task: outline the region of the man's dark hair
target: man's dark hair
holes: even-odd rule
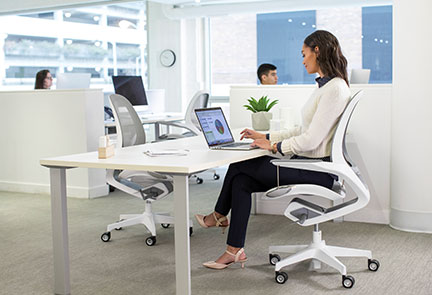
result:
[[[278,68],[272,64],[264,63],[259,66],[257,71],[258,79],[259,79],[261,83],[262,81],[261,79],[262,75],[268,75],[269,72]]]

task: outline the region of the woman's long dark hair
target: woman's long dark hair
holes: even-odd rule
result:
[[[40,70],[36,75],[35,85],[34,89],[44,89],[44,80],[49,72],[51,72],[48,70]]]
[[[342,53],[341,48],[337,39],[334,35],[327,31],[323,30],[317,30],[305,38],[304,43],[305,45],[315,51],[315,48],[318,47],[317,62],[321,70],[326,77],[338,77],[344,79],[349,86],[347,70],[347,61]]]

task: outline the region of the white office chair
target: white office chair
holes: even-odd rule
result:
[[[143,200],[145,203],[145,211],[141,214],[121,214],[118,222],[107,225],[107,231],[101,235],[102,241],[107,242],[111,239],[111,231],[115,229],[119,230],[125,227],[139,224],[143,224],[152,235],[146,239],[147,246],[153,246],[156,242],[156,229],[155,224],[160,224],[165,228],[174,223],[174,218],[166,214],[156,214],[152,212],[152,202],[163,198],[173,191],[172,177],[168,175],[153,172],[122,170],[107,170],[107,182],[112,186],[126,193]],[[115,94],[109,98],[115,119],[117,134],[117,147],[126,147],[145,143],[145,132],[140,119],[129,101],[121,95]],[[192,234],[192,226],[189,233]]]
[[[190,136],[194,136],[198,135],[201,131],[200,127],[195,115],[194,110],[201,108],[206,108],[208,104],[209,98],[209,93],[204,91],[198,91],[192,98],[189,104],[185,114],[184,120],[180,122],[164,122],[160,124],[163,125],[181,128],[188,130],[183,133],[179,134],[171,133],[167,134],[163,134],[159,136],[159,140],[182,138]]]
[[[356,280],[351,276],[347,275],[346,266],[335,257],[368,257],[368,270],[377,271],[380,265],[378,261],[372,258],[371,251],[357,249],[329,246],[322,239],[318,224],[349,214],[366,206],[370,198],[370,193],[360,174],[359,170],[348,156],[345,145],[345,135],[350,118],[363,93],[360,91],[355,94],[347,105],[341,117],[335,133],[332,145],[331,162],[316,160],[273,160],[272,163],[278,167],[285,167],[324,172],[337,176],[335,184],[331,190],[321,186],[305,184],[280,186],[265,192],[267,198],[277,198],[289,196],[294,197],[284,212],[285,216],[302,226],[314,225],[313,240],[310,245],[270,246],[269,251],[270,264],[275,265],[275,279],[277,283],[284,284],[289,276],[281,270],[282,268],[305,260],[312,259],[311,268],[319,269],[322,262],[338,270],[342,275],[342,285],[346,288],[351,288]],[[304,196],[314,196],[324,198],[332,201],[343,200],[345,196],[345,184],[349,185],[356,194],[355,198],[327,208],[304,199]],[[279,252],[294,254],[282,260],[277,253]]]
[[[194,112],[195,109],[206,108],[208,105],[209,97],[209,93],[205,91],[198,91],[192,98],[187,108],[183,122],[165,122],[159,124],[169,126],[182,128],[188,130],[185,132],[180,134],[170,133],[159,136],[159,140],[168,140],[182,138],[186,137],[195,136],[201,133],[201,129]],[[199,184],[203,183],[203,179],[196,175],[192,175],[196,178],[196,182]],[[217,180],[221,177],[213,169],[213,179]]]

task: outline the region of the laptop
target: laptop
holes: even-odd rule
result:
[[[210,149],[219,150],[249,150],[259,148],[257,147],[251,147],[250,143],[244,142],[235,142],[230,129],[223,113],[222,109],[219,106],[214,108],[196,109],[194,110],[198,121],[205,138]]]

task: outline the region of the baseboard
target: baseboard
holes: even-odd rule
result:
[[[411,232],[426,233],[432,233],[432,212],[418,212],[408,211],[391,208],[390,215],[390,226],[395,229],[405,231]]]
[[[50,188],[49,184],[26,183],[22,182],[0,181],[0,191],[16,192],[36,194],[50,194]],[[85,187],[67,186],[67,193],[68,197],[83,198],[93,198],[105,196],[109,194],[108,186],[104,184],[104,185],[95,186],[90,188]]]

